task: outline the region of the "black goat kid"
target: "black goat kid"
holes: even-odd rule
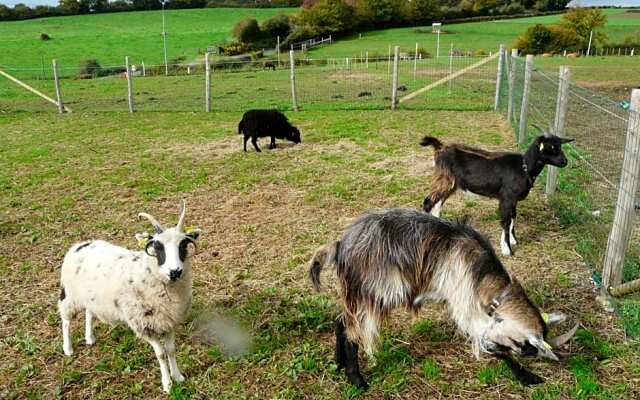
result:
[[[284,139],[297,143],[301,143],[300,132],[296,127],[292,126],[285,115],[276,110],[248,110],[243,116],[238,126],[238,133],[244,135],[244,151],[247,152],[247,141],[251,136],[251,141],[257,152],[261,152],[256,140],[260,137],[270,137],[271,141],[269,147],[271,149],[276,148],[275,138]]]
[[[421,142],[421,146],[433,146],[435,150],[435,168],[432,185],[423,203],[424,210],[435,216],[439,216],[443,203],[458,189],[468,191],[479,195],[498,199],[501,217],[501,224],[503,231],[501,239],[501,250],[503,255],[513,255],[513,246],[517,244],[514,226],[517,202],[526,198],[536,179],[546,165],[550,165],[562,168],[567,165],[567,160],[560,146],[573,140],[544,133],[546,135],[537,137],[524,154],[507,152],[493,152],[458,144],[445,145],[434,137],[424,137]]]

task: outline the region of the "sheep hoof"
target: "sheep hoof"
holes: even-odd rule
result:
[[[179,372],[173,375],[172,374],[172,379],[176,382],[180,383],[185,381],[185,377]]]

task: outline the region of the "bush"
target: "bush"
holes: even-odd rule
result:
[[[499,8],[498,10],[500,14],[509,15],[523,14],[526,10],[524,6],[521,3],[515,2],[514,3],[506,4]]]
[[[234,27],[233,33],[238,42],[249,44],[259,41],[263,38],[263,34],[255,18],[245,18],[237,23]]]
[[[409,18],[413,24],[422,25],[428,24],[443,17],[437,0],[413,0],[409,3],[408,10],[408,14]]]
[[[103,71],[101,66],[98,61],[99,60],[93,59],[89,59],[83,60],[80,64],[78,73],[78,77],[82,79],[90,78],[94,78],[102,75]]]
[[[343,33],[357,27],[357,23],[354,23],[355,15],[355,9],[341,0],[320,0],[311,8],[302,10],[297,18],[296,25],[303,28],[305,32],[315,31],[316,35],[320,34]]]
[[[552,31],[546,26],[541,24],[537,24],[529,28],[522,36],[518,37],[514,46],[523,54],[540,54],[546,52],[552,41]]]
[[[254,49],[252,46],[246,43],[238,42],[231,42],[219,46],[219,53],[222,55],[226,55],[230,56],[244,54],[249,52]]]
[[[273,39],[279,36],[283,39],[289,35],[291,31],[290,20],[288,15],[283,14],[279,14],[263,22],[262,27],[262,32],[269,37]]]

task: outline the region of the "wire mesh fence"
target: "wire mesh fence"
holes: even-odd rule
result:
[[[393,57],[367,56],[350,58],[294,59],[295,91],[300,109],[391,109]],[[404,57],[398,61],[398,98],[465,69],[469,70],[455,78],[424,93],[402,106],[410,108],[474,109],[490,109],[490,97],[495,85],[495,62],[487,62],[477,68],[473,66],[487,57],[452,55],[433,58]],[[229,62],[211,61],[211,110],[216,111],[241,111],[251,108],[275,108],[286,111],[292,109],[291,65],[288,57],[281,57],[280,62],[273,60],[246,60]],[[185,64],[152,65],[131,61],[132,104],[135,111],[205,111],[205,61]],[[124,64],[104,66],[94,70],[62,65],[58,69],[63,103],[74,112],[128,111],[127,72]],[[0,111],[31,111],[56,112],[56,106],[6,79],[0,77]],[[51,97],[56,98],[52,66],[43,66],[35,68],[0,68],[25,84]]]
[[[631,189],[625,184],[621,187],[621,180],[624,172],[638,177],[637,164],[627,167],[632,170],[624,171],[623,158],[637,155],[629,154],[628,146],[631,111],[622,103],[614,101],[594,91],[568,80],[566,112],[563,135],[575,140],[563,147],[569,159],[569,165],[558,172],[557,191],[550,199],[562,223],[577,233],[577,251],[594,270],[593,279],[600,285],[608,246],[615,246],[623,253],[624,263],[622,281],[628,281],[640,278],[640,227],[631,229],[631,240],[627,241],[624,237],[610,238],[611,232],[620,230],[620,220],[613,219],[620,194]],[[499,110],[508,117],[511,109],[510,121],[518,136],[521,118],[526,118],[523,149],[528,147],[541,132],[539,128],[555,133],[557,129],[555,122],[558,105],[558,93],[561,81],[559,72],[533,68],[529,87],[527,113],[522,113],[523,98],[525,94],[525,59],[520,57],[508,58],[502,80],[509,83],[501,86]],[[636,209],[636,188],[628,195],[635,203],[630,209]],[[625,223],[633,221],[634,211],[624,217]],[[635,133],[639,132],[639,126],[635,126]]]

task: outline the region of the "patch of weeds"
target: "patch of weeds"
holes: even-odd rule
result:
[[[196,393],[193,389],[184,384],[173,382],[170,392],[170,398],[174,400],[184,400],[193,398]]]
[[[600,360],[609,358],[615,356],[617,352],[615,345],[599,337],[597,334],[590,330],[586,329],[579,329],[575,337],[576,342],[585,347],[593,353]]]
[[[556,279],[557,283],[560,287],[567,288],[568,288],[572,286],[571,279],[567,275],[562,272],[557,272],[556,275]]]
[[[441,374],[441,369],[434,360],[430,358],[427,358],[423,360],[421,368],[423,373],[424,377],[429,380],[435,380]]]
[[[22,385],[26,379],[35,376],[37,371],[33,364],[28,363],[20,367],[16,374],[14,379],[14,383],[18,386]]]
[[[39,351],[41,347],[37,342],[37,339],[33,336],[23,331],[17,331],[13,337],[8,337],[7,341],[12,344],[15,349],[22,352],[27,355],[33,355]]]
[[[571,391],[574,398],[582,400],[582,399],[586,399],[593,395],[597,395],[600,391],[600,387],[597,381],[594,369],[593,361],[589,360],[586,356],[581,355],[572,357],[568,360],[569,369],[576,378],[576,383],[574,387]]]
[[[61,376],[62,384],[63,386],[79,382],[82,378],[82,372],[73,368],[69,367],[67,367],[62,371]]]
[[[638,300],[628,299],[624,299],[621,303],[619,307],[619,311],[624,323],[625,330],[628,336],[635,338],[640,338],[640,303]]]
[[[411,330],[413,334],[425,339],[431,342],[443,342],[449,340],[450,338],[441,323],[436,322],[429,320],[421,320],[412,326]]]
[[[547,384],[540,386],[536,387],[531,393],[530,400],[555,400],[561,397],[562,390],[560,386],[547,383]]]
[[[413,363],[413,359],[410,353],[408,345],[397,341],[390,337],[385,337],[381,342],[380,347],[375,356],[375,366],[372,370],[372,381],[379,385],[383,393],[390,394],[397,394],[405,387],[408,382],[408,371]]]
[[[504,362],[500,362],[497,366],[487,366],[481,369],[477,374],[477,378],[481,384],[486,385],[493,385],[497,383],[500,377],[507,377],[512,378],[511,372]]]
[[[317,342],[306,341],[296,348],[290,361],[286,364],[285,364],[283,369],[285,374],[295,380],[297,380],[300,374],[306,372],[312,373],[318,369],[318,366],[322,364],[322,357],[319,351],[319,347]]]

